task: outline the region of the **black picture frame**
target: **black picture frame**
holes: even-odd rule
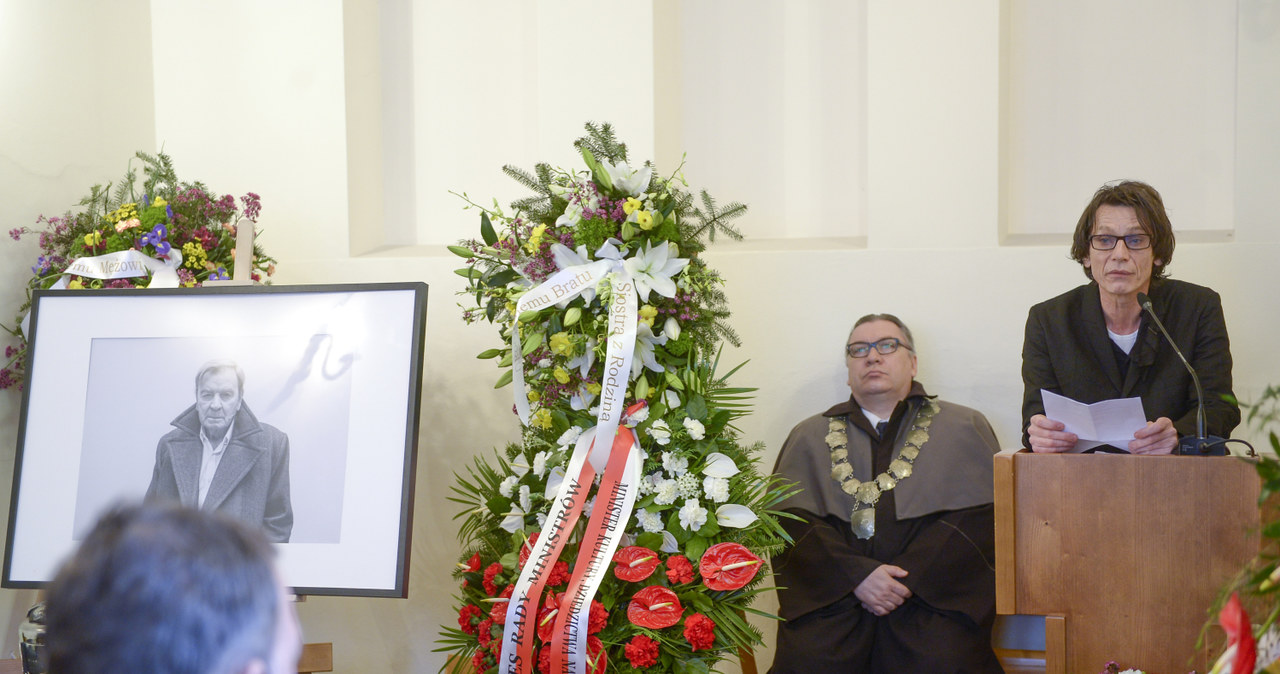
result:
[[[251,409],[254,420],[283,432],[292,524],[276,558],[285,584],[301,595],[407,597],[428,286],[414,282],[398,283],[157,289],[37,290],[32,299],[28,353],[1,586],[18,589],[43,587],[105,508],[143,498],[160,481],[163,439],[199,428],[195,403],[196,374],[211,361],[233,361],[243,372],[242,409]],[[236,416],[236,423],[249,428],[249,417]]]

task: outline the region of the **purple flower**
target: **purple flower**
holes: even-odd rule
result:
[[[208,280],[229,280],[230,278],[225,268],[221,266],[219,266],[216,271],[211,272]]]

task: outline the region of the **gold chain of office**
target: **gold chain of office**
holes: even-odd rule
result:
[[[829,432],[825,439],[831,450],[832,477],[846,494],[854,498],[855,505],[851,512],[851,526],[856,536],[865,540],[874,535],[874,507],[882,493],[895,488],[899,482],[907,478],[912,474],[914,462],[929,439],[929,430],[933,416],[941,409],[935,401],[926,399],[906,434],[904,444],[898,457],[892,460],[887,469],[871,480],[862,481],[853,475],[853,466],[848,462],[847,441],[847,426],[849,422],[847,415],[829,419]]]

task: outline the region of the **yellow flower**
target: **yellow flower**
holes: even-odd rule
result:
[[[89,247],[94,247],[101,245],[102,239],[101,231],[95,231],[84,236],[84,244]]]
[[[547,224],[538,224],[532,231],[526,246],[526,250],[532,254],[536,254],[540,248],[544,234],[547,228]]]
[[[540,409],[534,413],[531,420],[531,424],[545,430],[552,428],[552,419],[550,411],[546,409]]]
[[[161,197],[157,197],[151,204],[155,207],[162,207],[167,205],[167,201]]]
[[[570,375],[563,367],[556,367],[553,372],[554,378],[561,384],[565,384],[569,383]]]
[[[573,348],[572,343],[569,338],[569,333],[561,331],[552,335],[550,339],[550,348],[553,354],[562,356],[566,356],[571,354]]]
[[[651,327],[653,326],[656,317],[658,313],[657,308],[645,303],[639,310],[639,321],[645,323]]]
[[[643,206],[641,201],[633,197],[628,197],[623,205],[624,213],[628,215],[635,211],[640,210]]]
[[[527,395],[528,400],[531,402],[535,402],[539,401],[541,396],[539,392],[535,390],[530,390]]]
[[[591,395],[597,395],[601,392],[602,388],[600,384],[592,382],[588,384],[586,388]]]
[[[654,226],[654,220],[652,214],[648,211],[643,211],[643,210],[636,213],[637,218],[636,221],[642,230],[651,230]]]
[[[84,287],[81,279],[77,278],[76,279],[68,283],[67,288],[70,289],[83,289]]]

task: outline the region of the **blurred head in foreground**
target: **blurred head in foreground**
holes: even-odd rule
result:
[[[118,507],[102,517],[46,590],[49,671],[70,674],[133,671],[161,674],[281,674],[295,672],[301,646],[297,617],[274,568],[274,550],[261,533],[223,516],[174,505],[151,504]]]

